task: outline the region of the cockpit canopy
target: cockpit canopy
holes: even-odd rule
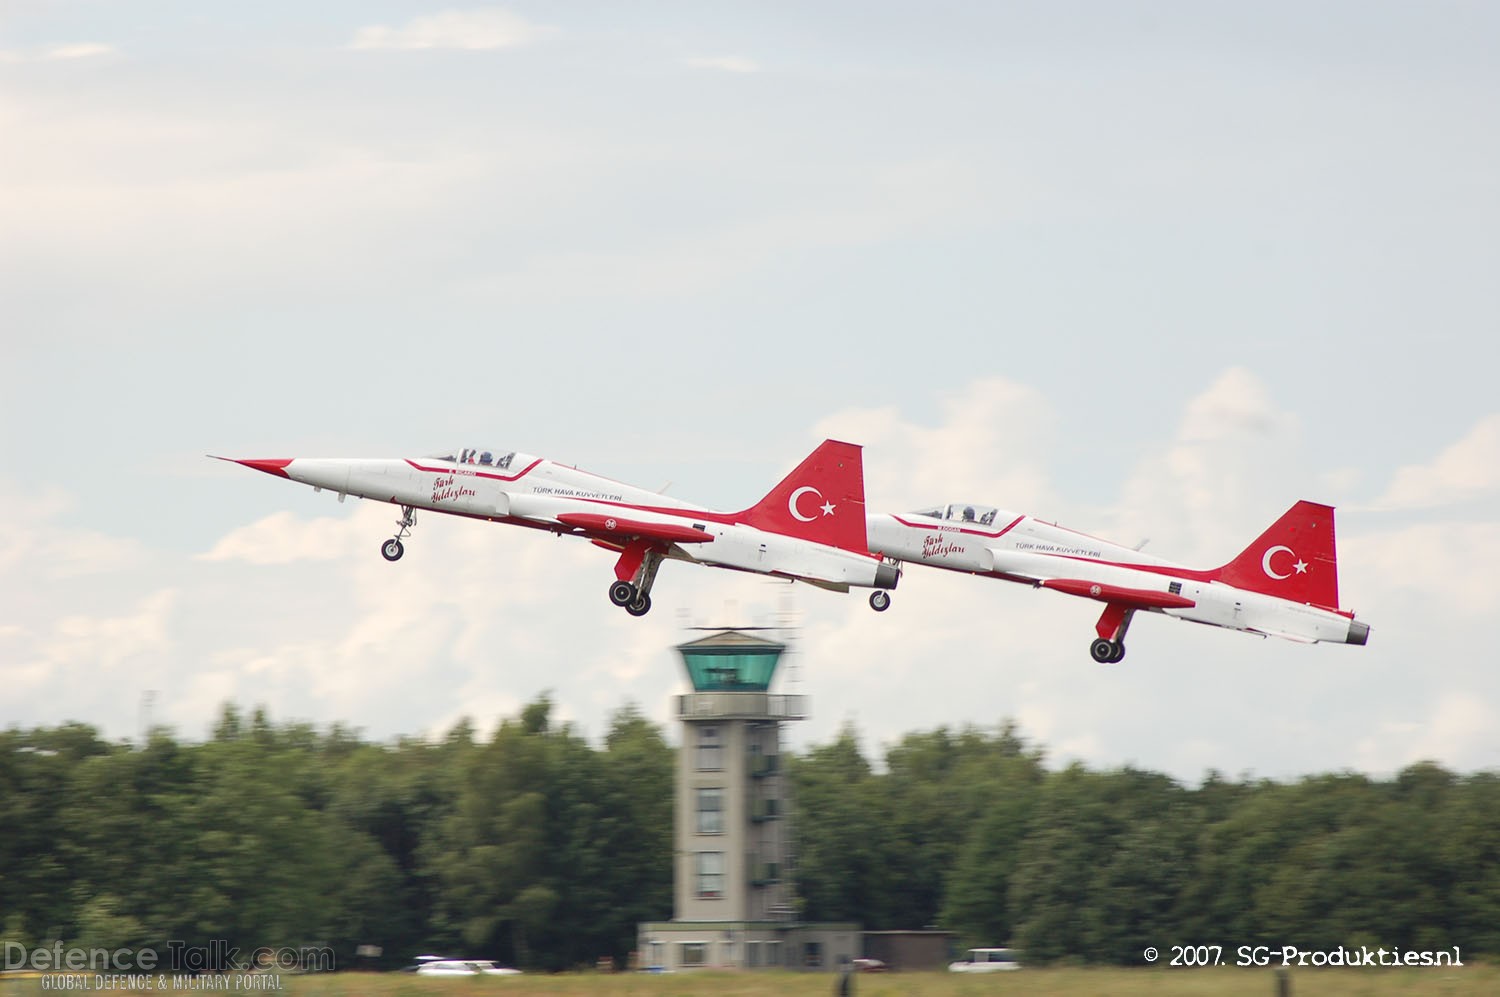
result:
[[[994,523],[998,512],[997,508],[969,502],[956,502],[941,506],[926,508],[916,511],[915,515],[963,523],[972,523],[983,526],[988,526]]]
[[[461,448],[441,451],[426,456],[430,459],[462,464],[494,467],[503,470],[508,470],[515,456],[515,452],[489,448]]]

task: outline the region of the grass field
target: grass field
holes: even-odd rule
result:
[[[772,973],[726,973],[708,971],[675,975],[591,974],[532,975],[497,979],[433,979],[404,974],[345,973],[283,978],[283,990],[247,992],[278,997],[554,997],[758,997],[762,995],[823,996],[837,993],[838,979],[834,974]],[[1223,967],[1216,969],[1032,969],[986,976],[964,976],[942,972],[865,974],[852,978],[854,997],[984,997],[991,994],[1078,997],[1149,995],[1220,997],[1276,995],[1278,984],[1276,970]],[[1325,997],[1380,997],[1387,994],[1500,995],[1500,967],[1480,964],[1429,969],[1290,969],[1290,994]],[[43,988],[39,978],[0,980],[0,997],[37,997],[60,992]],[[174,991],[185,996],[248,993],[230,988],[210,991]]]

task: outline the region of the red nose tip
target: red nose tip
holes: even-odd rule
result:
[[[289,477],[285,469],[292,461],[292,459],[235,459],[235,462],[254,469],[285,478]]]

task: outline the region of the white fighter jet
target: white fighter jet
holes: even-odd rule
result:
[[[867,529],[871,550],[889,558],[1022,583],[1104,603],[1091,648],[1092,658],[1103,664],[1123,660],[1125,635],[1137,610],[1143,610],[1195,622],[1306,643],[1329,642],[1365,645],[1371,628],[1339,607],[1333,507],[1304,501],[1297,503],[1233,560],[1216,569],[1197,570],[1026,516],[972,503],[955,503],[901,515],[870,514]]]
[[[652,586],[662,559],[674,559],[789,578],[846,593],[851,586],[877,588],[887,604],[900,576],[900,567],[870,553],[866,541],[861,447],[831,440],[825,441],[762,500],[741,512],[717,512],[545,459],[508,450],[480,447],[451,449],[424,458],[370,459],[325,458],[261,459],[220,458],[322,490],[395,504],[403,510],[395,536],[383,542],[380,553],[389,561],[399,560],[419,509],[579,536],[618,554],[609,599],[637,617],[650,611]]]

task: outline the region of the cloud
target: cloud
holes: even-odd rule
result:
[[[0,506],[6,509],[11,528],[0,532],[0,572],[20,577],[27,572],[33,579],[62,580],[139,568],[147,556],[145,548],[135,539],[115,537],[92,529],[63,526],[59,520],[76,510],[76,502],[62,492],[52,489],[33,492],[10,488],[0,482]]]
[[[1434,460],[1425,464],[1404,466],[1397,471],[1388,490],[1376,503],[1376,507],[1389,510],[1431,508],[1457,504],[1500,492],[1500,412],[1481,419],[1468,434],[1442,451]]]
[[[112,45],[96,43],[74,43],[50,46],[41,53],[39,59],[46,61],[53,61],[83,59],[115,54],[118,50]]]
[[[414,50],[437,49],[460,50],[493,50],[514,48],[530,44],[554,32],[553,28],[532,23],[520,16],[500,8],[481,8],[469,10],[448,10],[432,15],[417,17],[401,26],[373,25],[359,28],[348,47],[357,50]]]
[[[310,560],[332,560],[352,555],[359,538],[366,535],[357,530],[367,517],[322,517],[312,520],[300,520],[292,513],[282,511],[234,530],[222,538],[208,551],[198,556],[204,561],[218,562],[236,560],[257,565],[281,565]]]
[[[816,435],[861,441],[864,445],[867,507],[872,511],[897,512],[949,501],[973,501],[993,505],[1019,505],[1022,510],[1037,509],[1051,500],[1044,460],[1056,414],[1040,391],[999,376],[981,379],[940,396],[938,424],[920,425],[907,421],[897,406],[847,410],[819,421],[815,428]]]
[[[1311,491],[1319,481],[1304,469],[1299,419],[1278,405],[1254,372],[1238,367],[1224,371],[1203,391],[1189,400],[1171,440],[1161,449],[1147,449],[1128,478],[1106,526],[1125,543],[1144,537],[1152,538],[1151,549],[1180,562],[1207,566],[1224,563],[1298,498],[1321,499]]]
[[[685,64],[691,68],[716,70],[726,72],[744,74],[759,72],[761,67],[754,61],[746,57],[730,55],[713,57],[691,57],[685,60]]]
[[[80,60],[116,54],[119,50],[113,45],[91,42],[56,44],[34,50],[0,50],[0,63],[17,63]]]
[[[1500,562],[1500,522],[1451,521],[1422,523],[1340,540],[1340,574],[1345,578],[1377,579],[1381,588],[1391,594],[1390,611],[1419,599],[1430,612],[1440,604],[1444,612],[1456,611],[1477,620],[1491,618],[1500,599],[1500,576],[1493,567]]]
[[[634,620],[606,603],[612,557],[584,543],[442,516],[422,516],[401,562],[385,563],[376,548],[392,532],[396,509],[376,502],[337,502],[286,483],[289,510],[233,527],[198,556],[145,549],[76,580],[47,577],[47,559],[100,538],[62,526],[67,495],[12,492],[21,537],[43,524],[53,537],[3,548],[0,575],[0,725],[81,719],[129,735],[140,690],[157,690],[155,717],[193,738],[209,727],[221,701],[268,705],[276,718],[351,723],[376,736],[438,734],[466,715],[483,729],[545,691],[554,695],[557,718],[599,737],[611,712],[631,700],[675,737],[671,695],[684,689],[675,647],[691,625],[796,625],[780,691],[810,695],[810,718],[788,730],[793,745],[827,742],[851,719],[874,753],[910,732],[1016,719],[1057,765],[1075,759],[1100,767],[1132,762],[1190,780],[1209,768],[1282,777],[1359,765],[1388,771],[1427,755],[1458,769],[1493,764],[1484,743],[1500,681],[1480,654],[1500,583],[1488,566],[1500,559],[1500,522],[1443,520],[1385,530],[1363,518],[1341,538],[1341,581],[1375,634],[1369,647],[1304,646],[1177,623],[1153,614],[1136,619],[1123,664],[1101,669],[1086,653],[1099,606],[1018,585],[911,565],[885,614],[872,613],[862,592],[844,594],[673,562],[663,566],[651,615]],[[1001,377],[981,378],[937,395],[929,414],[893,405],[836,411],[808,431],[808,445],[827,434],[864,441],[871,508],[896,510],[949,499],[986,500],[1128,542],[1114,527],[1139,519],[1165,529],[1160,553],[1175,560],[1207,536],[1237,550],[1301,463],[1300,426],[1247,371],[1229,370],[1181,402],[1181,417],[1144,445],[1122,491],[1105,482],[1082,498],[1059,490],[1058,410],[1031,385]]]
[[[672,298],[697,291],[714,290],[783,263],[788,253],[841,250],[878,244],[949,222],[971,223],[992,181],[964,160],[928,159],[829,175],[808,174],[797,186],[809,192],[806,200],[779,204],[765,211],[731,215],[727,221],[673,220],[656,235],[621,250],[536,250],[512,270],[472,283],[475,293],[511,302],[541,297],[575,302],[579,297]],[[742,163],[726,163],[723,170],[732,174]]]
[[[169,656],[175,644],[173,617],[181,595],[174,589],[163,589],[136,601],[134,606],[112,615],[65,612],[63,606],[48,607],[58,614],[52,621],[39,620],[28,630],[5,627],[12,644],[0,659],[0,685],[8,697],[23,705],[28,693],[50,700],[75,704],[106,688],[133,687],[137,666]],[[114,707],[115,695],[105,695],[109,706]],[[93,716],[95,722],[107,722],[105,717]]]

